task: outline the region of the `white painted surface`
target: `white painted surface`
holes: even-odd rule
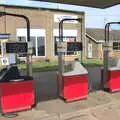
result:
[[[86,68],[84,68],[82,64],[80,62],[76,61],[73,63],[73,70],[72,70],[69,72],[67,72],[63,73],[63,76],[67,76],[78,75],[88,74],[88,70],[87,72]]]
[[[63,29],[63,36],[70,36],[74,37],[75,36],[76,38],[77,34],[77,30],[75,29]],[[54,29],[53,32],[53,36],[59,36],[59,30],[58,29]]]
[[[30,36],[45,36],[45,29],[30,29]],[[27,29],[25,28],[18,28],[17,30],[16,28],[17,36],[17,37],[22,36],[27,36]]]
[[[8,57],[2,57],[1,60],[2,65],[9,65],[9,62]]]
[[[15,64],[16,62],[16,58],[14,57],[16,57],[14,53],[10,53],[12,54],[8,54],[9,64]]]

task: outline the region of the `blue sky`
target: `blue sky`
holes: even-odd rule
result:
[[[26,6],[39,7],[46,8],[61,9],[65,10],[80,11],[84,11],[85,13],[85,19],[86,27],[89,28],[104,28],[105,24],[105,23],[113,21],[120,21],[120,12],[117,11],[120,11],[120,5],[117,5],[109,8],[103,9],[92,8],[88,7],[78,6],[73,5],[69,5],[54,3],[41,2],[26,0],[0,0],[0,4],[17,5]]]

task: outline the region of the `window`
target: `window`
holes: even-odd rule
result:
[[[32,42],[33,48],[33,56],[45,56],[45,29],[30,29],[30,41]],[[19,41],[23,42],[27,41],[26,33],[26,29],[25,29],[19,28],[21,29],[17,29],[17,34],[18,38],[17,36],[18,40]]]
[[[19,36],[18,35],[17,40],[21,42],[26,42],[27,40],[26,41],[26,36]],[[19,54],[18,56],[21,57],[25,57],[27,55],[23,54]]]
[[[36,49],[36,37],[30,37],[30,41],[32,42],[33,52],[32,56],[33,54],[33,56],[37,56]]]
[[[66,43],[72,42],[76,42],[76,37],[72,36],[64,36],[63,39],[63,41],[68,42]],[[54,46],[55,50],[54,48],[54,54],[57,55],[58,55],[57,49],[57,45],[59,41],[59,37],[55,36],[54,39],[55,40],[54,44],[55,42]],[[77,53],[75,52],[68,52],[65,54],[70,55],[75,55]]]
[[[37,37],[37,44],[38,56],[45,56],[45,38],[43,37]]]
[[[30,39],[31,43],[32,41],[33,49],[33,56],[45,56],[45,37],[35,36],[31,36]],[[18,37],[18,41],[25,42],[26,41],[26,37],[20,36]]]

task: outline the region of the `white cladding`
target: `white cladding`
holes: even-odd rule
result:
[[[75,29],[63,29],[63,36],[71,36],[76,37],[77,35],[77,30]],[[53,32],[54,37],[55,36],[59,36],[59,30],[58,29],[54,29]]]

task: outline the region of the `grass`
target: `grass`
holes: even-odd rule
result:
[[[99,60],[93,59],[95,60],[90,59],[88,60],[84,60],[83,63],[88,66],[103,66],[103,60]]]
[[[44,71],[57,70],[57,62],[33,62],[32,65],[33,71]],[[18,67],[21,69],[25,70],[26,68],[26,64],[18,64]]]
[[[33,62],[32,65],[34,73],[35,72],[40,71],[38,72],[42,71],[46,71],[57,70],[57,67],[58,63],[56,62]],[[86,60],[82,62],[87,66],[103,66],[103,61],[101,60]],[[18,64],[18,67],[21,69],[26,70],[26,64]]]

